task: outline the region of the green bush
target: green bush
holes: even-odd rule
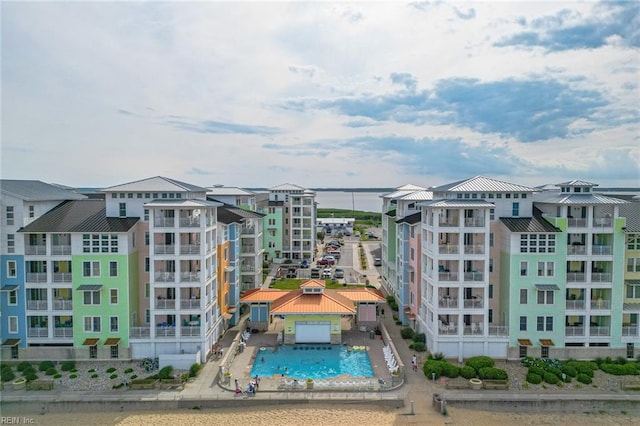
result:
[[[72,369],[68,371],[71,373],[76,373],[77,371],[77,369],[76,368],[72,368]]]
[[[111,367],[107,369],[106,372],[107,373],[112,373],[116,371],[116,368],[112,367]]]
[[[3,368],[0,371],[0,380],[3,382],[7,382],[11,381],[15,379],[15,374],[11,368],[7,366],[9,368],[5,368],[3,364]]]
[[[166,366],[159,371],[157,375],[158,376],[157,378],[162,380],[163,379],[172,378],[173,368],[172,366]]]
[[[26,369],[29,368],[33,368],[31,364],[29,362],[25,361],[23,361],[18,364],[16,368],[18,370],[16,371],[22,372]]]
[[[33,381],[38,379],[38,377],[34,369],[32,373],[31,371],[28,373],[24,374],[24,378],[28,381]]]
[[[444,354],[441,352],[439,352],[434,354],[430,353],[428,356],[428,359],[439,360],[444,360],[445,358]]]
[[[566,362],[566,366],[574,367],[579,374],[586,374],[593,378],[593,374],[598,368],[598,364],[594,362],[590,361],[577,361],[574,360]]]
[[[560,378],[554,374],[549,372],[545,372],[543,377],[545,382],[554,385],[560,383]]]
[[[413,339],[415,332],[414,330],[408,327],[401,329],[401,337],[404,339]]]
[[[91,368],[93,369],[90,369],[86,372],[90,373],[94,373],[95,371],[95,369]]]
[[[426,343],[426,337],[425,333],[415,333],[413,337],[413,341],[419,343]]]
[[[402,321],[398,320],[396,320],[395,324],[398,325],[402,325]]]
[[[495,365],[495,361],[491,358],[486,356],[476,356],[470,358],[466,360],[465,364],[473,368],[478,372],[479,372],[481,368],[489,367],[493,367]]]
[[[474,368],[468,366],[464,366],[460,368],[460,374],[463,378],[468,379],[475,378],[477,374]]]
[[[30,373],[37,374],[37,372],[34,366],[30,365],[30,366],[24,368],[22,372],[23,375],[29,374]]]
[[[413,347],[411,348],[417,352],[423,352],[426,350],[426,346],[425,343],[421,342],[413,342],[411,346]]]
[[[196,377],[201,369],[202,367],[200,364],[196,363],[195,363],[190,367],[189,372],[189,377]]]
[[[46,370],[45,374],[49,376],[53,376],[53,375],[57,374],[57,370],[53,367]]]
[[[99,375],[94,373],[94,374],[91,375],[90,378],[98,378],[99,376]]]
[[[128,374],[133,372],[134,371],[133,368],[128,368],[124,370],[124,374]]]
[[[451,363],[447,362],[445,362],[442,367],[442,375],[449,378],[455,378],[459,376],[460,374],[460,368],[457,366]]]
[[[183,373],[181,376],[181,378],[182,382],[186,382],[191,376],[190,377],[190,373]]]
[[[591,384],[592,380],[592,376],[583,373],[579,373],[577,376],[577,381],[584,384]]]
[[[485,380],[508,380],[508,374],[503,370],[498,368],[492,367],[482,367],[478,372],[479,378]]]
[[[526,382],[533,384],[540,384],[542,381],[542,376],[539,375],[534,373],[527,373],[526,377],[525,378]]]
[[[51,361],[42,361],[39,365],[39,371],[44,372],[52,368],[55,368],[55,364]]]
[[[114,379],[118,377],[118,375],[116,374],[112,374],[109,378],[113,380]]]
[[[605,372],[612,375],[638,375],[639,373],[637,368],[634,363],[619,364],[606,364],[604,363],[600,365],[600,369]]]
[[[528,372],[534,374],[538,375],[542,377],[543,376],[545,371],[543,368],[536,366],[531,366],[530,368],[529,366]]]
[[[562,370],[561,369],[557,367],[549,366],[545,371],[555,375],[560,378],[562,374]]]
[[[575,378],[576,377],[578,373],[576,369],[574,367],[566,365],[564,365],[562,369],[562,372],[566,374],[567,376],[571,378]]]
[[[423,367],[423,371],[428,380],[432,379],[434,372],[435,374],[435,378],[437,379],[441,377],[443,372],[443,365],[446,364],[446,361],[432,360],[427,360]]]
[[[64,371],[69,371],[75,368],[75,362],[73,361],[64,361],[61,366],[61,370]]]
[[[54,375],[53,376],[54,379],[58,379],[62,377],[62,374],[58,373],[57,373]]]
[[[395,300],[394,296],[393,296],[390,295],[386,297],[386,299],[387,303],[391,303],[396,301]]]
[[[113,384],[112,389],[119,389],[123,387],[124,385],[124,383],[120,383],[116,385],[114,385]]]
[[[138,376],[135,374],[131,376],[130,379],[131,380],[137,379]]]
[[[78,377],[76,374],[70,374],[69,378],[72,379],[74,379]]]

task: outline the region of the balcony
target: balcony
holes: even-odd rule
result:
[[[474,245],[465,245],[464,248],[464,253],[467,254],[484,254],[485,250],[484,249],[484,245],[476,244],[472,244]]]
[[[28,330],[28,337],[37,338],[47,338],[48,336],[48,328],[46,327],[29,327]]]
[[[585,309],[585,301],[583,300],[566,300],[566,309],[569,310],[581,310]]]
[[[254,253],[255,251],[255,245],[242,245],[241,248],[241,252],[246,253]]]
[[[181,309],[200,309],[200,299],[198,298],[194,298],[192,299],[181,299],[180,304]]]
[[[47,281],[47,273],[45,272],[38,272],[36,273],[32,272],[26,274],[26,282],[33,283],[46,283]]]
[[[53,303],[53,309],[56,310],[72,310],[72,300],[54,300]]]
[[[438,303],[439,308],[457,308],[458,306],[458,301],[457,297],[454,297],[444,296],[439,299],[439,305]]]
[[[155,308],[158,309],[174,309],[176,308],[175,299],[157,299],[155,304]]]
[[[595,255],[611,255],[612,253],[612,246],[608,245],[593,245],[592,248],[592,254]]]
[[[572,217],[568,218],[568,227],[571,228],[586,228],[587,226],[587,219],[585,218],[570,218]]]
[[[181,272],[180,275],[180,282],[199,282],[200,278],[200,273],[198,272]]]
[[[457,245],[440,245],[439,248],[439,253],[442,254],[458,254],[459,252],[459,246]]]
[[[590,326],[590,336],[610,336],[610,327],[608,326]]]
[[[594,220],[594,224],[593,222],[594,227],[612,227],[613,225],[613,219],[610,217],[595,217]]]
[[[130,338],[150,338],[150,327],[130,327],[130,332],[129,334]]]
[[[591,281],[594,282],[606,282],[608,283],[612,282],[612,273],[594,272],[591,275]]]
[[[200,326],[190,326],[188,327],[181,327],[181,336],[184,337],[199,337],[201,328]]]
[[[438,277],[439,281],[458,281],[458,272],[439,272]]]
[[[638,333],[640,328],[636,325],[624,325],[622,328],[622,336],[629,337],[638,337]]]
[[[179,221],[180,225],[180,227],[200,227],[200,218],[198,217],[181,217]]]
[[[582,272],[567,272],[567,282],[586,282],[586,274]]]
[[[442,220],[438,222],[438,226],[441,227],[457,227],[459,226],[459,222],[457,218],[455,219],[451,218],[447,220]]]
[[[565,328],[565,335],[566,337],[585,336],[585,327],[583,326],[568,326],[566,327]]]
[[[180,245],[180,254],[183,255],[190,255],[188,254],[196,255],[200,254],[200,250],[201,246],[198,244],[188,244],[184,245]]]
[[[482,335],[483,333],[483,328],[481,323],[471,323],[471,325],[465,325],[463,330],[463,334],[466,335]]]
[[[165,337],[175,337],[176,332],[175,334],[176,329],[175,326],[160,326],[156,327],[156,337],[162,338]]]
[[[464,221],[465,227],[483,227],[485,226],[485,222],[484,217],[473,217],[469,218],[465,218]]]
[[[175,254],[175,245],[171,244],[172,245],[160,244],[155,244],[154,247],[154,253],[157,254]]]
[[[54,330],[54,337],[63,338],[73,338],[73,328],[71,327],[55,327]]]
[[[490,325],[488,335],[493,336],[508,336],[508,327],[503,325]]]
[[[156,282],[175,282],[175,272],[168,272],[156,271],[154,275],[154,278]]]
[[[52,245],[52,255],[71,255],[71,245]]]
[[[56,283],[71,283],[72,281],[72,273],[63,273],[55,272],[52,274],[53,282]]]
[[[46,245],[28,245],[26,246],[25,247],[25,254],[28,255],[45,255],[47,254]]]
[[[470,309],[474,309],[483,308],[483,299],[479,298],[474,298],[470,299],[464,299],[464,308]]]
[[[464,281],[482,282],[483,281],[484,273],[480,272],[465,272],[464,275]]]
[[[255,233],[256,228],[254,227],[243,227],[241,230],[241,235],[254,235]]]
[[[32,310],[47,310],[48,308],[48,301],[46,300],[27,300],[27,309]]]
[[[586,246],[584,245],[580,245],[576,244],[574,245],[568,245],[567,248],[567,254],[570,255],[586,255]]]
[[[606,310],[610,309],[611,305],[611,301],[609,300],[605,300],[599,299],[601,300],[593,300],[590,302],[590,306],[592,310]]]
[[[174,227],[175,225],[175,219],[172,217],[158,217],[154,218],[154,226],[157,227]]]

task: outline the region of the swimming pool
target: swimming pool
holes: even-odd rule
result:
[[[323,379],[346,375],[354,377],[375,377],[367,351],[362,349],[348,351],[346,345],[297,344],[295,345],[284,345],[277,348],[261,348],[257,354],[251,373],[252,378],[256,375],[263,376],[283,375],[301,380],[308,378],[317,379]]]

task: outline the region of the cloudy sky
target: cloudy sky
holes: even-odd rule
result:
[[[1,2],[2,33],[2,178],[41,180],[75,186],[110,186],[159,174],[194,184],[263,187],[289,182],[309,187],[436,185],[480,174],[532,186],[581,178],[608,186],[640,186],[640,6],[638,2],[498,2],[313,2],[207,2],[203,3],[117,2]]]

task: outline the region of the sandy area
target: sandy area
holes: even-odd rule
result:
[[[33,424],[53,426],[84,425],[152,425],[156,426],[242,424],[278,426],[277,425],[329,426],[341,424],[371,425],[455,425],[492,426],[499,424],[503,426],[512,425],[560,425],[566,426],[625,425],[640,425],[640,416],[600,414],[559,415],[553,414],[529,414],[489,412],[449,407],[449,416],[444,416],[431,412],[409,416],[406,409],[386,409],[371,405],[359,405],[350,407],[306,406],[292,405],[273,408],[247,406],[244,410],[227,409],[158,413],[100,413],[50,414],[33,416]]]

